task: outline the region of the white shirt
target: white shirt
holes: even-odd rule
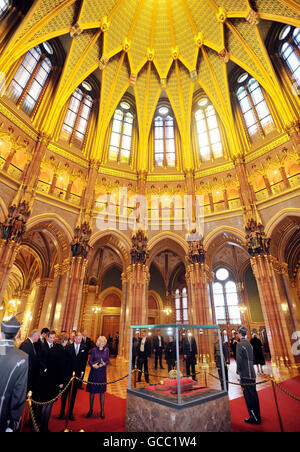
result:
[[[143,352],[144,352],[144,345],[146,340],[146,336],[145,338],[144,336],[141,342],[140,351]]]

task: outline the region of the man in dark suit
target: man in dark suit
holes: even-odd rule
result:
[[[39,395],[38,384],[38,380],[40,373],[40,362],[38,354],[35,348],[35,344],[38,340],[40,336],[39,330],[33,330],[30,334],[28,338],[20,345],[19,349],[28,354],[28,380],[27,391],[32,391],[32,400],[38,400]]]
[[[47,328],[43,328],[41,331],[40,337],[34,345],[37,352],[39,354],[41,349],[42,343],[43,345],[46,341],[47,340],[46,337],[50,330]]]
[[[43,374],[47,369],[47,365],[49,352],[52,347],[53,349],[54,343],[55,345],[56,332],[54,331],[49,331],[46,337],[44,342],[41,344],[40,349],[39,355],[41,372],[43,376]]]
[[[135,369],[136,367],[137,356],[137,352],[139,344],[139,333],[135,333],[132,340],[132,369]]]
[[[75,372],[75,376],[82,379],[84,375],[86,362],[86,348],[82,341],[82,333],[77,332],[75,337],[74,344],[69,344],[66,348],[66,366],[68,374],[68,380],[72,379],[73,372]],[[75,420],[73,412],[78,388],[81,386],[81,381],[74,379],[73,386],[73,390],[70,395],[69,420]],[[65,408],[67,397],[69,391],[65,391],[62,397],[61,404],[61,411],[59,417],[61,420],[64,416]]]
[[[161,336],[160,331],[161,330],[157,330],[157,334],[154,336],[153,341],[153,348],[155,355],[155,370],[157,370],[158,358],[159,360],[160,368],[163,369],[164,369],[163,365],[162,364],[162,354],[164,350],[164,338]]]
[[[239,375],[241,384],[249,414],[249,418],[243,420],[247,423],[254,424],[261,424],[261,418],[259,401],[255,383],[256,381],[256,376],[253,363],[253,348],[246,338],[247,331],[245,327],[240,327],[238,331],[240,342],[237,342],[236,349],[236,354],[237,372]]]
[[[137,367],[140,372],[138,374],[138,379],[139,383],[141,380],[142,372],[143,366],[144,368],[145,380],[148,384],[149,382],[148,365],[148,358],[150,357],[151,353],[151,344],[150,340],[147,336],[147,332],[143,329],[141,338],[139,338],[139,341],[137,349]]]
[[[192,335],[191,331],[187,329],[187,333],[182,342],[183,352],[184,358],[186,362],[186,372],[187,376],[190,376],[190,372],[192,369],[192,379],[196,381],[196,377],[195,368],[198,352],[197,349],[197,345],[195,339]]]
[[[0,349],[0,432],[14,432],[18,430],[26,398],[28,371],[28,355],[15,347],[14,340],[18,332],[21,325],[14,316],[10,320],[1,322]]]
[[[82,342],[85,346],[87,350],[87,354],[88,354],[91,348],[91,340],[87,335],[88,333],[89,332],[85,329],[82,334]]]
[[[85,329],[82,334],[82,343],[86,348],[86,353],[85,368],[88,360],[88,356],[91,348],[92,343],[91,339],[87,336],[88,332],[86,329]],[[79,389],[84,389],[82,382],[79,387]]]

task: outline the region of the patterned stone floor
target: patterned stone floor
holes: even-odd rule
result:
[[[128,363],[118,358],[116,359],[112,357],[107,370],[107,379],[108,383],[118,380],[127,375],[129,371],[128,367]],[[220,388],[220,384],[217,378],[212,377],[217,375],[217,370],[215,369],[207,371],[212,375],[208,375],[205,375],[198,365],[196,368],[198,383],[202,386],[208,385],[207,386],[215,389]],[[126,392],[128,388],[128,377],[112,384],[108,384],[107,389],[108,393],[112,394],[121,398],[126,399]],[[154,358],[149,358],[149,365],[150,383],[159,383],[163,377],[167,377],[167,368],[155,370],[154,367]],[[232,400],[242,396],[242,391],[240,386],[235,384],[229,384],[229,399]],[[229,368],[229,381],[233,383],[239,383],[236,371],[236,362],[232,359]],[[258,373],[256,381],[259,382],[266,380],[271,376],[271,365],[267,362],[263,369],[265,373],[262,375]],[[289,372],[281,373],[279,376],[280,380],[282,381],[290,377]],[[257,390],[260,390],[270,386],[270,382],[268,382],[257,385]],[[136,387],[143,387],[145,384],[143,376],[141,383],[137,382]],[[89,365],[87,368],[84,380],[87,381],[89,372]],[[185,375],[184,363],[181,361],[181,372]],[[134,387],[134,377],[132,374],[132,382],[131,387]]]

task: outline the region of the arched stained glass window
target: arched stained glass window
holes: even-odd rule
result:
[[[61,132],[61,138],[66,140],[71,144],[82,146],[85,140],[88,128],[89,122],[93,107],[93,98],[89,93],[92,89],[87,82],[83,82],[81,86],[75,90],[71,96]]]
[[[174,126],[175,126],[174,119],[169,108],[164,106],[159,108],[154,120],[154,162],[156,167],[175,167],[176,163],[175,133]]]
[[[52,68],[52,64],[50,58],[48,57],[44,47],[40,46],[36,46],[36,47],[28,51],[23,60],[7,90],[7,94],[26,114],[30,115],[33,111],[40,97],[45,86]],[[52,50],[52,48],[48,42],[48,48]]]
[[[198,103],[199,108],[195,112],[196,128],[198,140],[198,144],[200,155],[201,161],[207,161],[222,157],[223,155],[223,147],[221,139],[217,117],[215,110],[212,104],[209,103],[207,98],[202,98]]]
[[[226,324],[238,325],[241,324],[241,320],[239,306],[239,302],[236,283],[232,279],[232,277],[227,269],[223,268],[219,268],[216,273],[215,281],[213,285],[213,290],[215,311],[217,324],[221,325]]]
[[[280,47],[280,53],[283,60],[287,66],[293,79],[297,84],[300,88],[300,58],[299,54],[300,46],[300,27],[294,28],[290,26],[286,26],[280,33],[279,38],[282,41],[284,41]]]
[[[241,85],[237,90],[237,97],[244,119],[247,130],[251,141],[253,141],[260,136],[264,136],[273,131],[275,127],[274,122],[266,102],[261,88],[259,84],[255,79],[244,73],[239,77],[238,81]]]
[[[122,101],[116,110],[114,115],[112,129],[110,144],[109,149],[109,161],[111,161],[129,164],[131,156],[133,130],[134,116],[131,110],[131,106],[126,102]]]

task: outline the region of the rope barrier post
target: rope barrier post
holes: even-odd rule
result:
[[[24,427],[24,425],[28,417],[28,415],[30,412],[29,407],[29,403],[31,403],[32,393],[32,391],[29,391],[27,395],[27,400],[26,398],[25,406],[23,411],[21,420],[20,427],[19,431],[22,432]]]
[[[207,379],[207,373],[205,369],[204,371],[205,383],[205,387],[209,387],[206,385],[208,384]]]
[[[280,427],[281,432],[284,432],[282,421],[279,410],[277,398],[276,393],[275,384],[273,379],[271,380],[273,391],[275,402],[277,412],[279,421]]]
[[[66,415],[65,430],[69,430],[68,428],[69,418],[69,414],[71,402],[71,399],[73,391],[75,376],[75,372],[73,372],[72,377],[71,388],[68,395],[68,406]]]

